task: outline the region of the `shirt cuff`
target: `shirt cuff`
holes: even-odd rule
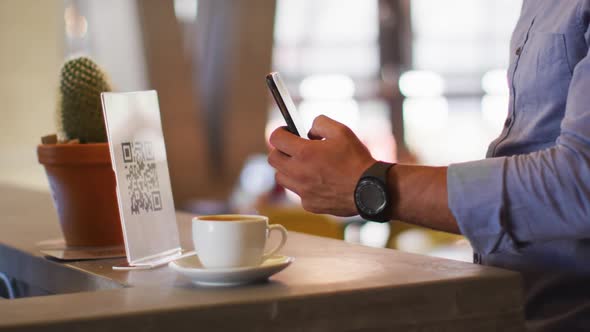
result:
[[[475,252],[482,254],[489,254],[494,252],[515,249],[514,243],[503,227],[502,222],[502,211],[504,203],[504,174],[506,158],[500,157],[462,163],[453,164],[448,167],[447,174],[448,205],[455,218],[462,233],[470,242]]]

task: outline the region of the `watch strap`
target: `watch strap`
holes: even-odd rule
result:
[[[376,179],[380,181],[386,185],[387,183],[387,178],[390,168],[396,164],[381,161],[377,161],[371,166],[362,174],[361,179],[369,177]]]

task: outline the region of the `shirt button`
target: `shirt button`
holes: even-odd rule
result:
[[[512,119],[513,118],[509,117],[505,120],[504,127],[506,127],[506,128],[510,126],[512,122]]]
[[[519,56],[521,55],[522,51],[522,47],[518,47],[515,52],[516,55]]]

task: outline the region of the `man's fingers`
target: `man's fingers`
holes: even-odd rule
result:
[[[306,141],[306,140],[289,132],[283,127],[275,129],[269,139],[270,144],[280,151],[290,156],[297,155]]]
[[[317,135],[315,135],[310,129],[310,132],[308,134],[308,138],[311,140],[322,140],[325,138]]]
[[[269,164],[279,172],[283,173],[290,176],[294,176],[296,173],[298,168],[297,166],[297,162],[287,155],[283,153],[277,149],[273,149],[268,155],[268,160]]]
[[[324,138],[331,138],[342,135],[350,131],[350,129],[344,125],[324,115],[319,115],[321,116],[316,117],[314,121],[311,129],[309,133],[309,136],[315,139]]]

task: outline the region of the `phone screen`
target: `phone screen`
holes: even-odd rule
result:
[[[269,73],[266,78],[268,86],[287,124],[287,127],[290,132],[303,138],[307,138],[308,131],[303,122],[295,106],[295,105],[282,80],[277,72]]]

